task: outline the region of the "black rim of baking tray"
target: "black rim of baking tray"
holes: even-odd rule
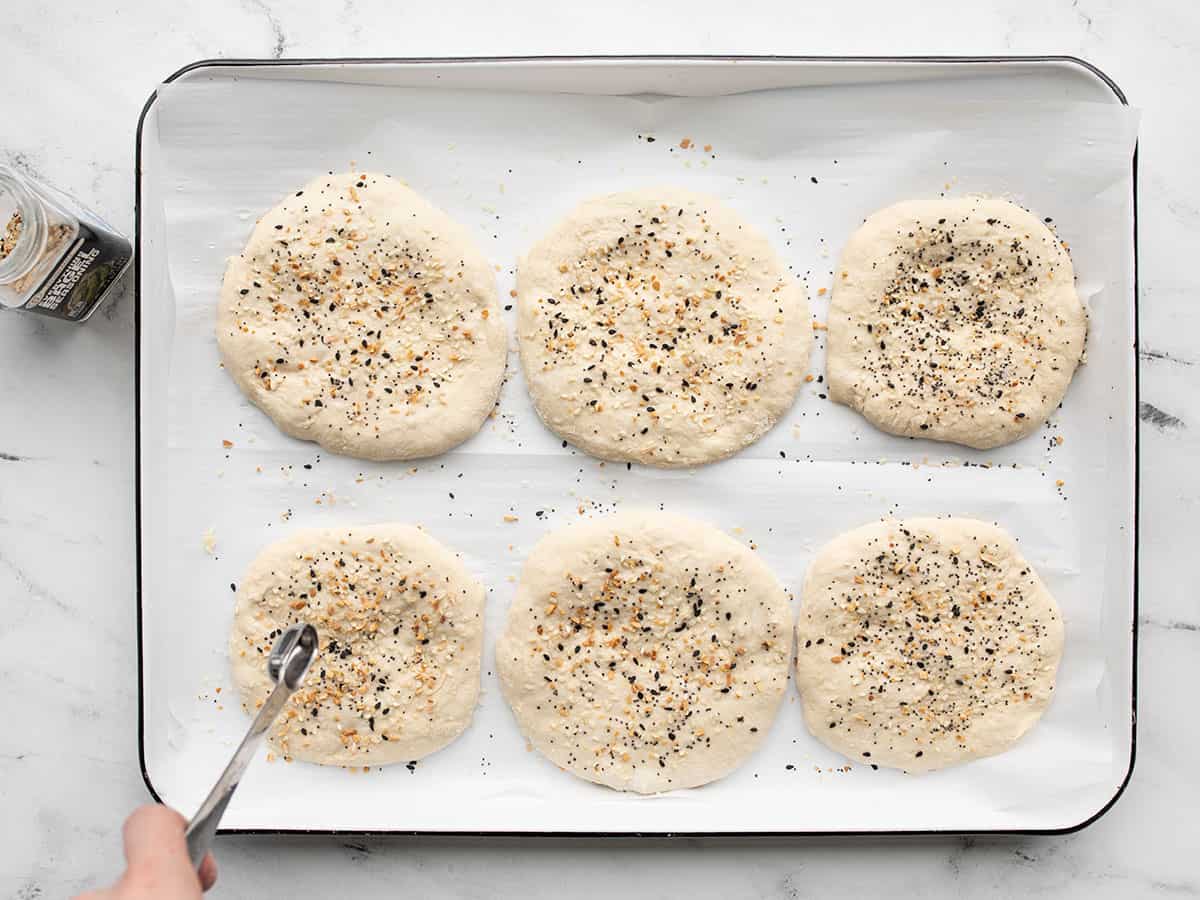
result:
[[[515,838],[524,837],[593,838],[800,838],[989,835],[1070,835],[1093,824],[1113,807],[1127,788],[1133,773],[1136,754],[1138,622],[1140,478],[1140,382],[1138,282],[1138,147],[1135,143],[1133,159],[1134,337],[1134,411],[1133,607],[1131,673],[1131,737],[1128,769],[1113,796],[1091,816],[1072,826],[1042,829],[955,829],[722,832],[672,831],[666,832],[434,830],[389,829],[220,828],[218,834],[473,837]],[[980,56],[816,56],[697,54],[651,54],[643,55],[554,55],[479,57],[237,59],[203,59],[184,66],[163,80],[166,85],[199,68],[288,67],[319,65],[381,65],[512,63],[669,62],[880,63],[923,64],[1043,63],[1075,65],[1103,82],[1124,106],[1130,105],[1123,91],[1105,72],[1083,59],[1068,55]],[[163,802],[150,777],[145,760],[145,712],[142,610],[141,411],[141,259],[134,268],[135,336],[135,478],[138,685],[138,753],[141,775],[149,792],[156,801]],[[141,256],[141,158],[143,123],[158,95],[156,90],[147,100],[137,121],[135,155],[135,255]]]

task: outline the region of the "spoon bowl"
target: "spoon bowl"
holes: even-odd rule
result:
[[[298,688],[316,655],[318,641],[316,629],[309,624],[299,623],[285,630],[277,640],[268,657],[268,673],[274,683],[282,682],[291,692]]]

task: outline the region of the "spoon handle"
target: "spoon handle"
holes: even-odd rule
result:
[[[189,824],[185,834],[190,858],[194,866],[198,867],[211,846],[218,824],[257,748],[262,736],[268,729],[284,706],[292,691],[282,680],[263,704],[247,733],[220,777]]]

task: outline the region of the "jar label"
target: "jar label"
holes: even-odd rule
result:
[[[78,237],[60,265],[42,288],[24,305],[26,310],[72,321],[82,321],[95,309],[126,268],[132,255],[131,246],[126,239],[81,216]]]

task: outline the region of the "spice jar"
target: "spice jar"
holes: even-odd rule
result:
[[[69,196],[19,174],[11,168],[0,166],[0,308],[19,309],[77,322],[86,320],[112,291],[132,260],[132,247],[127,238],[81,206]]]

